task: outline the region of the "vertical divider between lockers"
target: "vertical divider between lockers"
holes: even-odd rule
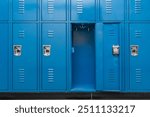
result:
[[[67,16],[68,21],[67,22],[68,24],[67,29],[68,27],[67,32],[67,38],[68,36],[67,47],[68,47],[67,50],[67,60],[68,58],[67,65],[67,73],[68,71],[67,76],[67,80],[68,78],[67,83],[67,91],[68,93],[71,89],[72,81],[71,77],[72,79],[72,60],[71,62],[72,58],[71,53],[72,55],[71,50],[72,43],[71,36],[71,0],[66,0],[68,1],[67,8],[68,13]]]
[[[130,41],[129,40],[129,36],[128,32],[129,34],[128,30],[129,16],[129,1],[127,0],[125,4],[126,4],[125,11],[126,11],[125,14],[125,37],[124,35],[125,39],[124,44],[125,42],[124,47],[124,59],[125,57],[124,64],[124,91],[126,92],[128,90],[129,86],[128,82],[129,84],[129,76],[130,78],[129,74],[130,70],[129,71],[130,67],[129,69],[129,61],[130,63],[129,59],[129,55],[128,57],[129,53],[128,50],[130,49],[128,49]]]
[[[38,11],[37,12],[38,16],[37,14],[38,18],[38,25],[37,23],[38,27],[38,34],[37,32],[38,36],[38,47],[37,45],[38,49],[37,53],[38,57],[38,76],[37,74],[38,78],[37,82],[38,92],[40,92],[41,88],[41,72],[42,74],[41,69],[41,55],[40,57],[41,53],[41,40],[42,42],[41,33],[41,0],[38,0]]]
[[[9,19],[8,24],[9,22],[9,33],[8,31],[9,37],[9,45],[8,54],[9,60],[8,64],[9,68],[9,73],[8,71],[9,74],[8,79],[9,77],[8,83],[9,81],[9,92],[13,92],[13,50],[12,52],[13,46],[13,9],[12,11],[13,7],[13,1],[11,0],[9,0]]]

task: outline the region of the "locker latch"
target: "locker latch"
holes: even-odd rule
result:
[[[21,56],[22,52],[22,46],[20,45],[14,45],[14,56]]]
[[[51,52],[51,45],[43,45],[43,55],[46,56],[50,56]]]
[[[120,53],[120,46],[118,45],[113,45],[112,48],[112,52],[114,56],[118,56]]]
[[[137,45],[131,45],[131,55],[134,56],[138,56],[138,54],[139,46]]]

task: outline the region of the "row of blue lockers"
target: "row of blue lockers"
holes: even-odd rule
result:
[[[117,21],[115,20],[120,20],[120,21],[125,19],[128,20],[150,20],[150,16],[149,7],[150,1],[148,0],[4,0],[6,1],[0,0],[0,20],[26,20],[28,21],[33,20],[35,21],[41,19],[39,20],[49,21],[47,20],[54,21],[64,21],[68,20],[75,21],[87,21],[112,20]]]
[[[31,23],[15,23],[11,26],[6,23],[0,24],[0,92],[70,92],[89,92],[102,91],[125,92],[150,92],[150,56],[149,51],[150,39],[150,23],[96,23],[97,24],[91,23],[74,23],[69,25],[64,23],[43,23],[40,28],[37,24]]]

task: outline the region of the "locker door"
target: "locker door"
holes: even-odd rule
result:
[[[100,16],[101,20],[124,20],[124,0],[100,0]]]
[[[71,20],[87,21],[91,21],[95,20],[95,13],[96,9],[95,11],[96,5],[95,0],[71,0]]]
[[[119,32],[120,34],[119,28],[120,30],[119,24],[104,24],[103,29],[104,33],[103,31],[103,37],[104,41],[103,39],[104,49],[103,54],[104,60],[103,64],[104,74],[104,90],[120,90],[120,65],[119,67],[120,63],[120,36]]]
[[[66,24],[43,24],[42,29],[43,29],[42,32],[42,90],[50,90],[65,91],[66,87]]]
[[[8,20],[8,12],[9,4],[8,0],[2,1],[4,0],[0,0],[0,20]]]
[[[37,33],[36,24],[14,24],[13,27],[13,87],[14,91],[35,91],[37,88],[37,39]]]
[[[66,5],[67,1],[65,0],[42,0],[42,19],[45,20],[66,20],[66,10],[67,6]]]
[[[148,0],[129,0],[129,16],[130,20],[150,20],[150,16],[149,7],[150,1]]]
[[[8,86],[8,43],[9,45],[8,40],[8,25],[6,24],[0,24],[0,91],[5,90],[7,90]]]
[[[150,28],[150,24],[130,24],[130,89],[136,91],[143,91],[150,90],[150,61],[149,63],[150,57],[149,50],[150,42],[149,37],[150,39],[150,34],[149,32]]]
[[[37,16],[37,0],[13,0],[13,19],[16,20],[36,20]]]

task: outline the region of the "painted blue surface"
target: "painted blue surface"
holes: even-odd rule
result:
[[[37,39],[38,41],[37,34],[37,28],[36,24],[13,24],[13,45],[22,45],[22,52],[21,56],[15,56],[13,55],[13,90],[16,91],[36,91],[37,89],[37,74],[38,76],[37,69]],[[11,53],[13,54],[15,53]]]
[[[141,20],[145,21],[146,20],[150,20],[150,16],[149,7],[150,1],[148,0],[129,0],[129,20]]]
[[[51,51],[50,56],[44,56],[43,53],[43,49],[41,54],[42,58],[42,90],[48,90],[46,91],[55,90],[66,90],[67,77],[66,72],[67,67],[66,62],[66,46],[67,42],[66,37],[66,24],[60,24],[53,23],[49,24],[42,24],[42,46],[46,45],[50,45],[51,47]]]
[[[8,4],[9,6],[9,0],[5,0],[5,2],[2,0],[0,0],[0,20],[8,20],[9,13],[9,9]]]
[[[37,5],[37,0],[13,0],[13,20],[36,20],[37,18],[37,9],[38,3]]]
[[[144,23],[139,23],[137,24],[133,23],[129,25],[130,29],[130,45],[138,45],[139,47],[139,49],[138,56],[132,56],[131,54],[129,55],[130,57],[130,90],[135,91],[145,91],[150,90],[150,61],[149,63],[150,57],[149,50],[150,40],[148,39],[150,36],[149,29],[150,31],[150,24]]]
[[[124,11],[125,13],[124,7],[125,3],[124,5],[124,0],[100,0],[100,19],[103,20],[115,20],[113,21],[120,20],[124,20],[124,15],[125,15]]]
[[[103,90],[114,91],[112,90],[116,91],[114,90],[120,90],[120,60],[119,61],[120,54],[115,56],[114,54],[113,56],[112,50],[112,46],[115,45],[119,45],[120,47],[120,43],[119,40],[120,42],[119,31],[120,33],[119,29],[120,29],[118,24],[104,24],[103,27],[104,34],[103,35],[103,51],[104,49],[103,54],[103,65],[104,75],[103,79],[104,77],[104,83],[103,81],[104,85]]]
[[[71,15],[71,20],[74,21],[95,21],[96,19],[96,1],[94,0],[71,0],[71,13],[70,17]]]
[[[4,0],[6,1],[0,0],[0,81],[0,92],[9,92],[7,91],[16,92],[84,92],[107,91],[132,92],[150,92],[150,79],[149,48],[150,40],[149,42],[150,18],[149,8],[150,0]],[[72,46],[73,42],[72,31],[72,24],[85,24],[90,25],[91,23],[94,27],[92,38],[95,45],[88,44],[86,43],[81,46],[77,45]],[[14,56],[13,49],[15,45],[22,45],[22,52],[21,56]],[[43,56],[43,45],[50,45],[51,49],[51,53],[50,56]],[[120,55],[116,56],[112,55],[112,45],[120,45]],[[138,56],[131,56],[131,45],[138,45],[139,49]],[[89,38],[91,34],[85,31],[84,37]],[[80,40],[80,37],[76,37]]]
[[[1,24],[0,22],[0,91],[7,91],[8,89],[8,80],[9,82],[8,75],[8,43],[9,45],[8,40],[8,24]]]
[[[61,21],[59,20],[65,21],[67,16],[67,9],[66,5],[67,7],[67,3],[66,1],[68,0],[42,0],[42,19],[45,20],[57,20]]]

